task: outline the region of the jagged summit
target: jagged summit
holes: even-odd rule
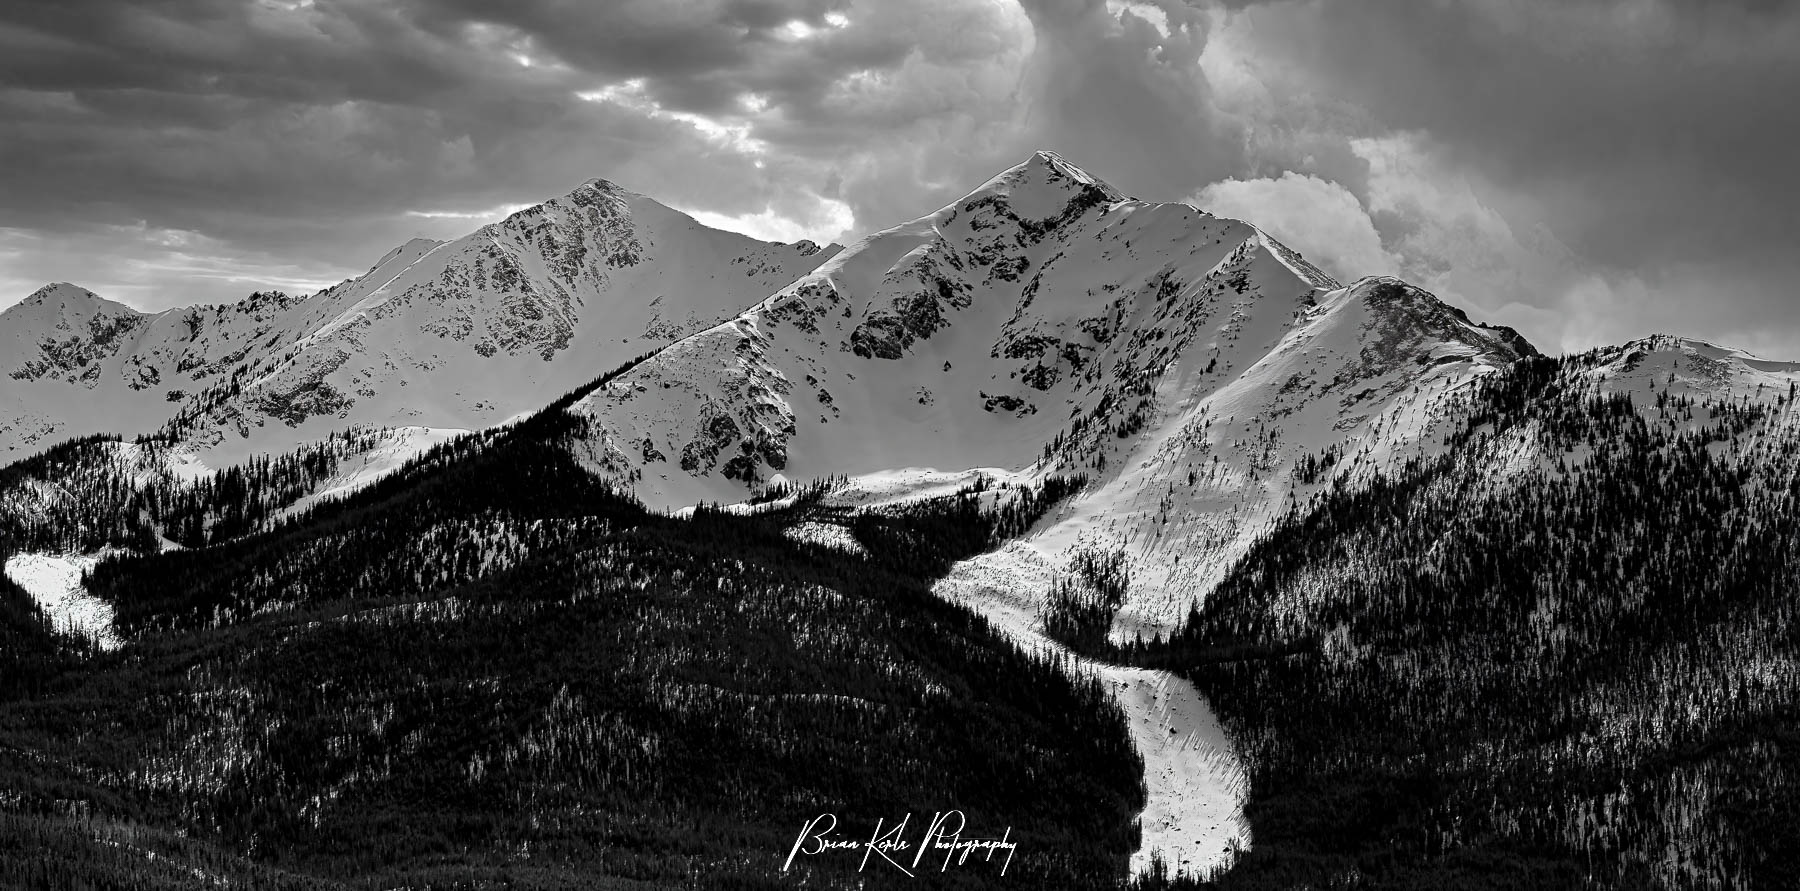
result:
[[[613,181],[602,177],[595,177],[586,180],[569,193],[564,198],[584,193],[595,193],[617,195],[640,195],[637,192],[627,189]]]
[[[1383,275],[1364,277],[1326,297],[1325,303],[1362,302],[1370,312],[1381,314],[1396,324],[1415,328],[1460,343],[1479,345],[1473,348],[1484,351],[1496,350],[1516,358],[1539,355],[1539,351],[1522,335],[1510,327],[1472,321],[1464,310],[1448,304],[1426,291],[1396,277]]]
[[[635,203],[641,201],[653,201],[642,194],[603,177],[594,177],[584,181],[566,193],[552,197],[513,213],[509,218],[542,214],[547,208],[560,207],[580,207],[608,201]]]
[[[1052,151],[1039,150],[1026,160],[1002,172],[977,189],[972,195],[993,190],[997,184],[1006,185],[1056,183],[1066,180],[1078,185],[1097,187],[1118,199],[1124,199],[1124,195],[1106,183]]]
[[[1027,221],[1044,221],[1063,213],[1072,201],[1081,200],[1091,205],[1125,200],[1126,195],[1050,151],[1038,151],[1024,161],[998,174],[944,210],[975,204],[992,203]]]
[[[594,418],[599,435],[584,447],[597,471],[633,482],[640,496],[660,507],[738,498],[751,487],[776,477],[806,478],[908,467],[1051,467],[1112,474],[1149,418],[1201,397],[1244,373],[1300,322],[1323,317],[1337,283],[1253,226],[1180,204],[1133,201],[1049,151],[1040,152],[930,216],[869,235],[737,319],[681,342],[576,408]],[[1388,345],[1350,353],[1375,374],[1416,367],[1414,351],[1456,353],[1490,368],[1517,356],[1506,344],[1445,309],[1345,327],[1344,339],[1378,328]],[[1346,298],[1359,305],[1374,284]]]

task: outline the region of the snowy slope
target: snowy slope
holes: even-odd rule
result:
[[[50,285],[0,315],[0,452],[19,457],[58,440],[99,431],[129,435],[162,430],[188,443],[212,467],[291,447],[353,424],[474,430],[531,410],[618,363],[725,318],[817,266],[836,251],[805,242],[783,246],[717,230],[601,179],[446,244],[418,238],[389,252],[365,275],[305,298],[262,293],[232,305],[185,307],[147,315],[68,284]]]
[[[1592,369],[1585,374],[1603,390],[1647,396],[1657,391],[1698,399],[1744,399],[1770,405],[1789,394],[1789,389],[1800,381],[1800,362],[1764,359],[1739,350],[1718,346],[1704,341],[1662,334],[1594,350],[1584,355]]]
[[[1114,387],[1122,365],[1137,361],[1154,327],[1183,327],[1232,282],[1276,295],[1278,326],[1329,280],[1282,262],[1255,228],[1183,205],[1134,202],[1050,154],[1044,152],[935,214],[866,237],[809,275],[732,321],[678,343],[574,408],[595,421],[590,457],[603,471],[638,478],[637,493],[652,505],[673,506],[705,499],[736,501],[748,486],[779,473],[798,478],[915,466],[950,468],[1027,465],[1049,441]],[[1172,305],[1190,311],[1190,319],[1171,319]],[[1229,328],[1228,313],[1217,313],[1211,323]]]
[[[82,583],[82,576],[97,563],[102,555],[63,555],[22,553],[9,556],[5,561],[3,571],[7,577],[31,595],[56,630],[92,640],[103,649],[115,649],[121,644],[112,626],[114,610],[110,602],[88,594]]]
[[[147,315],[66,282],[46,286],[0,314],[0,451],[0,460],[20,457],[59,440],[96,433],[136,434],[161,427],[185,399],[224,377],[252,356],[277,348],[291,339],[291,315],[298,300],[279,293],[258,293],[230,306],[195,306]]]
[[[1787,431],[1795,425],[1794,402],[1800,391],[1800,362],[1770,360],[1695,339],[1664,335],[1655,335],[1618,345],[1602,347],[1567,357],[1559,369],[1575,390],[1593,397],[1627,397],[1649,429],[1665,436],[1699,435],[1710,441],[1715,457],[1727,456],[1755,467],[1759,462],[1788,463],[1791,457],[1778,451],[1784,435],[1767,438],[1760,428],[1741,429],[1735,420],[1722,416],[1717,406],[1726,403],[1736,410],[1756,409],[1770,413],[1774,431]],[[1528,488],[1547,478],[1561,477],[1585,464],[1594,451],[1589,443],[1566,443],[1540,422],[1528,418],[1496,433],[1493,423],[1480,427],[1481,440],[1460,450],[1456,457],[1467,475],[1480,480],[1483,489]]]
[[[1145,764],[1146,807],[1140,816],[1142,840],[1130,863],[1133,874],[1144,874],[1157,858],[1173,873],[1201,874],[1227,865],[1253,841],[1241,808],[1248,790],[1244,767],[1207,702],[1191,682],[1165,671],[1109,665],[1069,655],[1060,644],[1043,636],[1036,620],[1038,605],[1035,594],[1047,588],[1056,570],[1038,551],[1016,541],[1004,549],[962,562],[933,588],[936,594],[980,613],[1011,638],[1030,650],[1058,654],[1070,660],[1074,671],[1103,680],[1126,715],[1133,742]]]
[[[1431,296],[1391,279],[1367,279],[1346,289],[1250,224],[1212,216],[1190,205],[1131,200],[1051,153],[1039,153],[937,213],[866,237],[817,270],[730,322],[683,340],[572,407],[588,427],[572,448],[595,471],[627,482],[652,507],[737,501],[763,480],[870,474],[904,468],[995,467],[1032,474],[1082,472],[1094,480],[1088,493],[1028,542],[1054,563],[1073,546],[1128,552],[1136,583],[1125,616],[1161,627],[1176,618],[1287,504],[1301,457],[1333,449],[1370,467],[1423,449],[1446,393],[1533,350],[1509,330],[1481,327]]]
[[[292,458],[297,454],[307,473],[290,467],[281,484],[239,493],[238,509],[250,509],[252,501],[275,521],[305,511],[325,499],[344,497],[400,469],[410,459],[465,432],[417,427],[378,427],[358,425],[294,451],[266,457],[261,466],[215,467],[205,464],[184,445],[156,440],[132,441],[108,439],[53,449],[6,468],[0,489],[0,551],[57,547],[95,547],[93,541],[124,541],[90,522],[95,517],[137,517],[151,522],[150,530],[163,539],[164,548],[180,546],[170,539],[187,539],[173,524],[175,505],[190,494],[210,498],[205,488],[216,483],[220,471],[237,470],[251,478],[268,475],[267,458]],[[8,540],[10,532],[31,538],[35,545]]]
[[[1216,583],[1227,567],[1296,502],[1340,479],[1352,483],[1434,452],[1462,412],[1456,395],[1482,376],[1535,351],[1510,330],[1483,328],[1424,292],[1393,279],[1373,278],[1331,291],[1297,314],[1287,329],[1271,333],[1272,344],[1234,357],[1217,383],[1206,381],[1196,356],[1171,364],[1149,389],[1141,432],[1128,435],[1116,465],[1031,543],[1048,554],[1076,547],[1126,554],[1133,581],[1132,596],[1120,619],[1118,634],[1164,632]],[[1072,464],[1096,449],[1080,442],[1058,460]]]
[[[315,437],[350,422],[477,430],[536,408],[619,363],[728,316],[817,265],[831,254],[808,243],[780,246],[713,229],[605,180],[592,180],[569,194],[510,216],[454,242],[409,251],[360,279],[317,296],[317,324],[280,359],[252,369],[238,393],[196,401],[172,429],[213,451],[238,455],[273,437]]]

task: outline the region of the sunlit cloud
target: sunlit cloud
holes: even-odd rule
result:
[[[1159,7],[1151,3],[1134,0],[1106,0],[1106,8],[1113,17],[1118,18],[1127,12],[1149,22],[1164,37],[1169,36],[1170,31],[1168,15]]]
[[[533,206],[529,204],[506,204],[490,208],[475,210],[409,210],[404,213],[409,217],[428,219],[457,220],[481,220],[496,221]]]
[[[1194,204],[1216,215],[1249,221],[1311,258],[1317,264],[1345,282],[1372,275],[1397,273],[1400,261],[1385,250],[1373,221],[1356,197],[1340,184],[1288,171],[1278,178],[1228,179],[1208,186],[1195,195]]]
[[[286,287],[332,280],[416,235],[449,239],[598,175],[760,238],[826,240],[850,225],[874,229],[928,213],[1038,148],[1051,148],[1135,197],[1176,201],[1219,183],[1213,194],[1318,258],[1357,268],[1395,258],[1402,274],[1487,318],[1516,319],[1548,348],[1667,329],[1720,339],[1800,337],[1791,297],[1800,262],[1784,241],[1795,229],[1791,148],[1800,110],[1780,88],[1800,74],[1800,6],[1637,0],[1538,5],[1495,0],[1401,4],[1372,0],[771,0],[694,3],[382,3],[366,0],[159,4],[90,0],[65,16],[39,4],[0,4],[0,32],[42,34],[9,60],[12,81],[0,88],[0,226],[40,236],[27,251],[16,234],[0,260],[0,303],[54,279],[123,290],[153,304],[230,297],[238,274]]]
[[[849,206],[842,201],[815,197],[812,212],[801,218],[785,215],[768,206],[756,213],[732,215],[691,208],[683,210],[703,225],[735,232],[766,241],[790,243],[803,239],[812,239],[821,243],[843,240],[855,224],[855,218]]]
[[[675,121],[688,124],[714,144],[747,155],[760,155],[768,152],[767,144],[751,135],[752,125],[748,122],[723,120],[691,112],[669,110],[648,96],[644,79],[633,79],[597,89],[577,92],[577,97],[583,101],[610,104],[639,113],[649,119]]]

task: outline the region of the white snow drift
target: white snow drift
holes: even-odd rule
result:
[[[88,593],[82,585],[82,574],[96,564],[102,555],[58,555],[35,553],[20,553],[8,558],[4,566],[6,576],[30,594],[57,630],[93,640],[106,649],[116,648],[120,643],[113,629],[114,611],[110,603]]]

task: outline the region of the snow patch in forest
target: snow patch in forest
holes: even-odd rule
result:
[[[866,550],[850,530],[840,525],[818,522],[805,522],[788,527],[782,532],[785,536],[800,543],[815,544],[840,549],[852,554],[865,554]]]
[[[58,631],[75,634],[95,641],[104,649],[115,649],[121,644],[113,629],[114,609],[110,603],[87,592],[82,583],[83,573],[95,565],[104,554],[74,555],[57,555],[38,553],[20,553],[8,558],[3,569],[6,576],[30,594]]]

